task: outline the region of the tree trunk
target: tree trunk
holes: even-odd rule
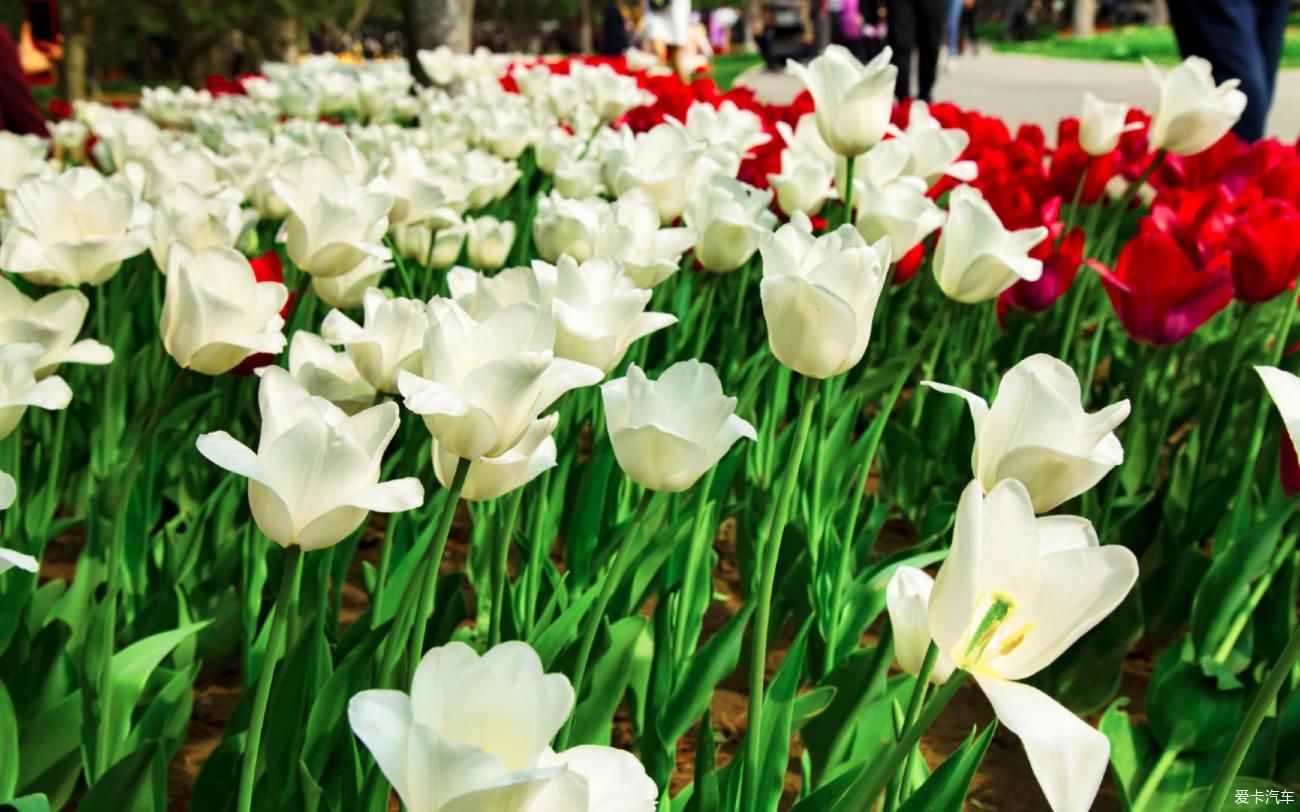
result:
[[[594,49],[591,0],[580,0],[579,7],[579,50],[585,54],[591,54]]]
[[[68,19],[63,27],[64,37],[64,60],[62,74],[66,96],[69,101],[88,99],[89,57],[91,39],[89,14],[75,12],[64,16]]]
[[[420,83],[428,85],[429,81],[417,57],[419,50],[429,50],[445,45],[457,52],[468,53],[472,46],[472,32],[474,12],[474,0],[403,0],[403,5],[406,41],[406,55],[413,74]]]
[[[1084,38],[1093,36],[1095,32],[1096,5],[1094,0],[1075,0],[1072,20],[1073,33],[1076,38]]]
[[[1147,23],[1152,26],[1161,26],[1169,24],[1168,8],[1166,0],[1152,0],[1151,5],[1151,11]]]
[[[763,0],[747,0],[742,17],[742,22],[744,33],[743,48],[746,53],[756,53],[758,49],[754,31],[755,26],[762,20],[762,12]]]

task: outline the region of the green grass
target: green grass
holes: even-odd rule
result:
[[[750,68],[762,64],[762,58],[757,54],[738,53],[734,54],[720,55],[713,58],[711,75],[721,90],[730,90],[739,75]]]
[[[1001,52],[1031,54],[1059,58],[1102,61],[1138,62],[1144,55],[1157,64],[1168,65],[1175,64],[1181,59],[1172,30],[1168,26],[1152,27],[1135,27],[1110,29],[1085,40],[1059,34],[1040,39],[1016,42],[995,42],[994,49]],[[1300,67],[1300,29],[1292,27],[1286,33],[1281,67]]]

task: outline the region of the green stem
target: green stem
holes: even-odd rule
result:
[[[240,779],[237,809],[241,812],[250,812],[257,770],[261,737],[275,669],[284,641],[286,623],[290,615],[294,614],[301,581],[301,548],[295,545],[287,547],[281,584],[273,611],[272,624],[258,679],[246,742],[245,752]]]
[[[1220,768],[1210,792],[1202,809],[1206,812],[1217,812],[1225,803],[1232,784],[1246,756],[1250,745],[1284,682],[1290,674],[1300,654],[1300,626],[1298,624],[1277,661],[1267,675],[1230,747],[1227,755]]]
[[[502,640],[502,616],[505,599],[509,551],[512,537],[515,529],[522,499],[523,487],[518,487],[509,497],[504,522],[498,539],[493,571],[493,591],[491,609],[489,636],[489,648],[496,645]]]
[[[1228,365],[1224,379],[1216,383],[1216,392],[1213,406],[1208,421],[1204,424],[1202,437],[1192,469],[1191,485],[1186,493],[1194,495],[1209,449],[1213,442],[1222,412],[1229,392],[1235,390],[1233,384],[1239,367],[1244,356],[1247,343],[1247,335],[1254,324],[1254,315],[1259,311],[1258,307],[1248,304],[1240,322],[1233,336]]]
[[[1104,232],[1099,256],[1105,256],[1117,237],[1127,211],[1130,205],[1142,187],[1156,170],[1163,162],[1167,154],[1167,150],[1159,149],[1137,180],[1128,187],[1115,207],[1116,213]]]
[[[715,466],[710,468],[701,481],[693,505],[694,511],[690,546],[683,575],[683,587],[679,596],[678,617],[675,625],[673,653],[676,661],[685,663],[688,633],[696,625],[692,623],[691,608],[697,602],[693,599],[698,588],[706,591],[705,607],[713,590],[710,571],[703,569],[714,538],[714,527],[706,523],[712,513],[708,505],[708,495],[711,490],[716,470]]]
[[[597,633],[613,595],[624,578],[635,555],[634,541],[641,535],[640,531],[644,522],[646,510],[655,492],[647,489],[641,498],[628,530],[623,536],[615,550],[609,566],[609,570],[585,628],[578,653],[572,681],[575,697],[575,709],[581,696],[586,671]],[[557,751],[565,750],[572,732],[575,714],[571,714],[559,735],[556,746]]]
[[[1296,546],[1297,536],[1292,534],[1284,541],[1272,560],[1269,567],[1262,575],[1249,596],[1246,606],[1235,616],[1232,625],[1214,654],[1215,661],[1224,664],[1235,647],[1249,620],[1271,585],[1273,579]]]
[[[856,156],[848,156],[846,159],[846,181],[843,196],[843,211],[841,225],[850,225],[854,223],[852,211],[854,176]]]
[[[438,576],[450,530],[460,499],[460,495],[472,462],[458,457],[452,481],[435,536],[432,550],[423,563],[424,583],[419,585],[421,596],[418,613],[415,617],[409,648],[410,667],[413,672],[424,652],[424,639],[428,623],[435,607]]]
[[[1177,748],[1166,746],[1162,751],[1157,761],[1145,778],[1133,803],[1130,812],[1142,812],[1151,801],[1161,781],[1177,759],[1180,752]]]
[[[892,626],[888,623],[884,623],[875,648],[872,653],[872,659],[867,671],[867,677],[864,683],[866,688],[861,692],[851,712],[846,715],[845,719],[858,719],[863,710],[876,696],[872,690],[872,686],[884,679],[892,659]],[[840,726],[831,745],[826,763],[821,769],[821,775],[827,775],[842,763],[856,729],[856,725],[846,724]]]
[[[551,469],[542,474],[537,490],[538,500],[534,507],[536,514],[533,529],[526,582],[527,586],[526,615],[524,626],[525,637],[530,639],[536,625],[540,595],[542,574],[550,547],[550,538],[544,538],[550,491]]]
[[[816,404],[819,379],[805,378],[798,422],[792,442],[789,461],[783,474],[774,514],[762,552],[762,563],[751,647],[749,710],[745,740],[745,768],[743,776],[744,796],[749,802],[741,806],[745,809],[759,809],[760,736],[763,706],[767,647],[772,602],[781,543],[789,515],[803,454],[809,435]]]
[[[904,717],[903,732],[899,739],[914,725],[923,705],[933,668],[937,660],[938,647],[932,642],[928,648],[917,676],[912,695]],[[910,773],[915,748],[910,748],[905,756],[901,770],[893,776],[886,792],[884,808],[884,812],[890,812],[907,798],[907,777]]]

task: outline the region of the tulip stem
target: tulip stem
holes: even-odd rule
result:
[[[1134,800],[1131,808],[1132,812],[1143,812],[1154,796],[1159,784],[1176,761],[1181,751],[1174,747],[1166,746],[1161,752],[1156,762],[1144,779]]]
[[[1293,533],[1285,539],[1273,557],[1269,567],[1264,571],[1248,598],[1246,606],[1235,616],[1233,622],[1214,655],[1214,660],[1221,664],[1225,664],[1251,617],[1271,585],[1273,579],[1293,552],[1297,542],[1297,535]]]
[[[1231,745],[1202,808],[1206,812],[1217,812],[1225,803],[1232,784],[1247,754],[1250,745],[1269,710],[1272,706],[1283,683],[1290,675],[1300,653],[1300,625],[1298,625],[1276,662],[1268,673]]]
[[[541,474],[536,490],[538,497],[532,507],[535,513],[526,582],[525,621],[523,629],[525,639],[530,639],[535,627],[540,594],[542,574],[550,548],[551,539],[546,536],[546,518],[549,511],[549,497],[551,485],[551,468]]]
[[[679,614],[674,631],[673,653],[675,662],[684,663],[687,658],[688,633],[697,626],[692,622],[691,611],[697,591],[701,589],[706,592],[705,609],[713,591],[711,572],[707,567],[708,556],[716,531],[716,522],[711,524],[707,521],[713,514],[709,500],[717,465],[711,467],[700,482],[692,507],[694,512],[688,553],[683,578],[683,585],[679,598]]]
[[[428,622],[435,608],[438,577],[450,530],[460,500],[460,496],[472,462],[458,457],[452,481],[434,539],[432,551],[426,558],[421,569],[422,583],[417,582],[417,586],[421,591],[421,598],[410,640],[410,667],[413,673],[424,651],[424,640]]]
[[[843,202],[843,209],[841,225],[851,225],[853,221],[852,205],[853,201],[854,172],[855,168],[856,156],[846,156],[846,180],[842,198]]]
[[[901,740],[916,722],[924,702],[930,678],[937,660],[938,652],[937,646],[931,642],[923,659],[904,718],[904,724],[899,736]],[[883,812],[890,812],[906,799],[907,791],[907,777],[911,771],[915,747],[909,747],[902,763],[901,771],[895,773],[890,780],[885,796]]]
[[[281,583],[273,611],[269,636],[260,671],[246,739],[245,753],[241,772],[237,808],[239,812],[250,812],[258,764],[261,737],[276,664],[284,644],[285,628],[290,615],[294,614],[301,582],[301,547],[292,544],[286,550]]]
[[[637,507],[628,529],[623,535],[614,551],[605,580],[585,628],[574,669],[572,683],[575,696],[575,713],[570,715],[557,739],[556,750],[563,751],[568,745],[581,696],[586,671],[597,632],[601,627],[604,616],[613,595],[624,578],[634,557],[635,549],[633,542],[641,535],[638,531],[643,527],[647,508],[655,492],[646,489]]]
[[[489,647],[496,646],[502,639],[502,624],[503,608],[506,596],[506,587],[509,552],[512,537],[514,533],[522,499],[523,487],[517,487],[509,497],[506,508],[505,518],[496,545],[496,555],[493,564],[493,589],[490,620],[489,639]]]
[[[1168,153],[1166,149],[1159,149],[1135,182],[1129,185],[1115,207],[1116,214],[1107,226],[1102,239],[1098,256],[1106,256],[1117,237],[1128,208],[1142,187],[1163,162]]]
[[[761,564],[759,588],[751,646],[749,710],[745,740],[745,767],[743,777],[744,796],[748,799],[741,809],[760,809],[759,781],[762,753],[760,743],[769,628],[772,602],[781,543],[789,515],[795,489],[816,406],[819,379],[805,378],[797,425],[791,447],[789,461],[783,474],[773,517],[766,540],[761,548]]]

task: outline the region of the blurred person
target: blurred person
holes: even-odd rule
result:
[[[48,137],[48,129],[41,111],[31,93],[22,65],[17,46],[6,26],[0,23],[0,130],[6,130],[20,134],[33,134]]]
[[[600,54],[607,56],[619,56],[625,53],[631,45],[631,29],[621,3],[617,0],[607,0],[602,15],[602,26],[600,44]]]
[[[693,74],[703,69],[707,69],[714,53],[707,31],[699,13],[693,13],[691,19],[691,24],[679,58],[687,74]]]
[[[656,50],[662,45],[665,51],[665,62],[684,80],[689,78],[689,68],[683,59],[683,49],[690,35],[691,21],[691,0],[643,0],[644,19],[643,24],[645,38],[654,45]]]
[[[1246,110],[1232,131],[1245,141],[1256,141],[1264,136],[1269,109],[1272,105],[1290,5],[1289,0],[1174,0],[1168,4],[1169,14],[1182,56],[1198,56],[1209,60],[1216,83],[1239,78],[1240,88],[1247,96]]]
[[[861,60],[863,56],[863,31],[864,25],[860,9],[860,0],[839,0],[839,8],[835,26],[836,42],[847,48],[857,58]]]
[[[896,97],[901,100],[911,97],[911,68],[913,49],[917,55],[917,89],[915,97],[927,102],[931,102],[944,28],[944,20],[948,0],[886,0],[889,45],[893,48],[893,63],[898,67],[898,78],[895,90]]]
[[[948,14],[946,22],[946,50],[947,60],[944,66],[950,71],[956,69],[957,64],[955,60],[959,55],[964,55],[968,44],[974,48],[978,41],[978,36],[975,26],[974,0],[948,0]]]
[[[727,54],[730,50],[732,35],[732,30],[740,19],[740,13],[733,8],[728,6],[721,6],[711,12],[709,18],[709,40],[715,54]]]

